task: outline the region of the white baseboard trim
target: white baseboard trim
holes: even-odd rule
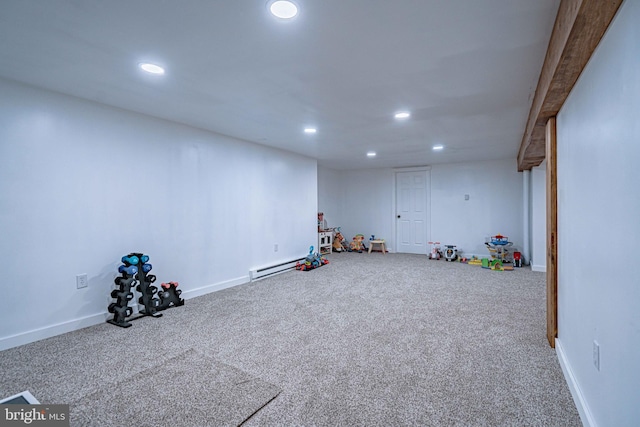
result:
[[[593,417],[579,385],[577,382],[566,356],[560,340],[556,337],[555,344],[556,352],[566,381],[569,387],[570,391],[584,427],[598,427]]]
[[[0,351],[5,350],[27,344],[44,339],[103,323],[112,315],[106,309],[103,312],[72,320],[17,334],[0,338]],[[185,291],[180,296],[186,300],[249,282],[249,275],[219,283]]]
[[[531,267],[532,271],[541,272],[546,272],[546,265],[538,265],[532,264]]]
[[[105,309],[105,312],[92,315],[52,325],[26,332],[6,337],[0,338],[0,351],[30,343],[87,327],[99,324],[105,322],[109,314]]]
[[[229,288],[250,282],[250,277],[247,275],[233,279],[222,282],[215,284],[209,285],[202,287],[185,291],[180,296],[185,299],[190,299],[208,294],[214,292]]]

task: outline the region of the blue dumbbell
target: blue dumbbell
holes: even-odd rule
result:
[[[150,264],[143,264],[142,268],[145,273],[147,273],[152,270],[152,265]]]
[[[141,259],[142,263],[145,263],[149,261],[149,256],[147,255],[142,255]]]
[[[139,259],[137,256],[133,255],[129,255],[121,257],[123,258],[120,260],[127,265],[137,265],[139,261]]]
[[[129,266],[121,265],[118,269],[119,272],[121,273],[125,273],[129,275],[132,275],[137,274],[138,270],[138,268],[137,267],[133,265]]]

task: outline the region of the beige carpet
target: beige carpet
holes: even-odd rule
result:
[[[124,380],[105,387],[70,404],[72,425],[85,426],[146,426],[150,427],[167,426],[182,427],[223,426],[237,426],[241,424],[280,393],[278,388],[231,366],[216,361],[192,349]]]

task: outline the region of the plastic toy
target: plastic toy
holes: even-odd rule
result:
[[[303,263],[297,262],[295,268],[296,270],[305,271],[309,271],[320,267],[329,263],[330,262],[316,252],[316,253],[313,252],[314,248],[313,246],[310,246],[310,250],[308,255]]]
[[[502,262],[499,260],[495,259],[490,262],[490,269],[494,271],[504,271]]]
[[[508,237],[498,234],[487,239],[488,240],[485,244],[489,251],[492,258],[499,260],[503,263],[508,263],[512,262],[512,258],[509,249],[513,244],[512,242],[509,242]]]
[[[432,246],[428,256],[429,259],[439,260],[442,256],[441,250],[439,244],[440,246],[440,242],[431,242],[431,241],[427,243]]]
[[[510,271],[514,270],[512,265],[503,263],[500,259],[493,259],[485,258],[479,259],[474,255],[470,260],[466,261],[467,264],[472,265],[476,265],[480,266],[485,269],[489,269],[493,271]],[[460,258],[460,262],[464,262],[464,258]]]
[[[522,257],[520,252],[514,252],[513,255],[513,266],[516,267],[522,267]]]
[[[469,265],[473,265],[482,266],[482,261],[475,256],[474,256],[466,263]]]
[[[444,256],[445,260],[449,262],[455,261],[458,257],[458,250],[457,250],[455,245],[445,245]]]

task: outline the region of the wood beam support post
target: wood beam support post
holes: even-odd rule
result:
[[[550,117],[546,124],[545,140],[547,165],[546,166],[546,180],[547,250],[546,282],[547,292],[547,337],[550,345],[555,349],[555,339],[558,333],[557,312],[558,281],[557,270],[557,169],[556,149],[557,145],[556,132],[556,117]]]

